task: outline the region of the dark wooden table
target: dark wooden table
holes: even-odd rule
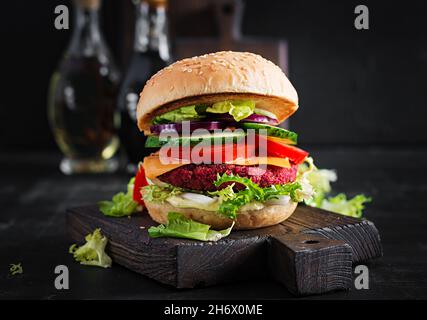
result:
[[[180,290],[163,285],[116,265],[109,270],[82,266],[74,262],[67,249],[70,243],[65,234],[65,209],[70,206],[90,204],[108,198],[125,187],[128,177],[123,174],[96,176],[64,176],[56,168],[60,157],[57,153],[40,152],[34,153],[8,153],[0,154],[0,298],[87,299],[248,299],[266,298],[283,299],[293,298],[281,285],[267,280],[232,284],[200,289]],[[352,195],[362,192],[373,197],[374,201],[367,209],[365,215],[376,224],[382,237],[384,257],[369,264],[370,276],[370,290],[351,290],[347,292],[337,292],[319,296],[305,297],[310,299],[402,299],[427,298],[427,172],[424,167],[427,162],[427,150],[410,148],[405,149],[353,148],[307,148],[315,158],[319,166],[338,169],[339,180],[334,185],[334,189]],[[70,273],[70,290],[57,291],[54,286],[54,267],[61,264],[68,265]],[[24,275],[9,277],[9,264],[21,262],[24,269]]]

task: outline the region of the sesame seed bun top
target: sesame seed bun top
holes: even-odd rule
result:
[[[158,72],[148,80],[141,93],[137,108],[137,119],[140,130],[149,133],[151,121],[157,115],[188,105],[199,103],[212,103],[227,100],[255,100],[257,108],[264,109],[274,114],[281,123],[298,109],[298,97],[297,92],[281,69],[273,63],[256,54],[244,52],[223,51],[181,60],[174,63]]]

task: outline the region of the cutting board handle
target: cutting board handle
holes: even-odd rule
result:
[[[347,289],[351,287],[352,279],[352,250],[350,246],[344,242],[339,240],[329,239],[321,236],[308,234],[302,234],[292,235],[287,234],[283,235],[274,235],[269,238],[269,251],[268,255],[270,272],[273,278],[284,285],[291,293],[298,296],[310,294],[322,293],[334,290]]]

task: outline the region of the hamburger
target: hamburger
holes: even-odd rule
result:
[[[181,60],[161,70],[148,80],[141,93],[137,108],[137,120],[139,129],[147,136],[146,148],[152,148],[152,154],[144,158],[134,181],[133,192],[134,200],[145,206],[152,219],[161,224],[167,224],[169,213],[177,213],[193,221],[209,225],[213,229],[224,229],[234,225],[234,229],[251,229],[275,225],[287,219],[294,211],[298,203],[310,198],[314,192],[304,175],[298,172],[298,166],[308,161],[308,153],[296,147],[297,134],[278,126],[298,109],[298,96],[294,87],[279,67],[260,56],[252,53],[227,51],[214,53]]]

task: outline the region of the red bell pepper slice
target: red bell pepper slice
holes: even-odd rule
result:
[[[292,163],[296,164],[300,164],[305,160],[309,153],[303,150],[293,146],[291,146],[285,143],[280,142],[280,140],[276,138],[270,140],[269,137],[259,135],[258,137],[260,144],[260,148],[262,145],[266,146],[266,152],[268,156],[275,157],[288,158]],[[261,139],[266,139],[262,142]]]
[[[140,204],[144,206],[144,201],[142,200],[141,189],[143,187],[148,185],[148,183],[146,179],[145,172],[142,164],[141,162],[138,166],[138,170],[136,175],[135,177],[133,191],[133,200]]]

